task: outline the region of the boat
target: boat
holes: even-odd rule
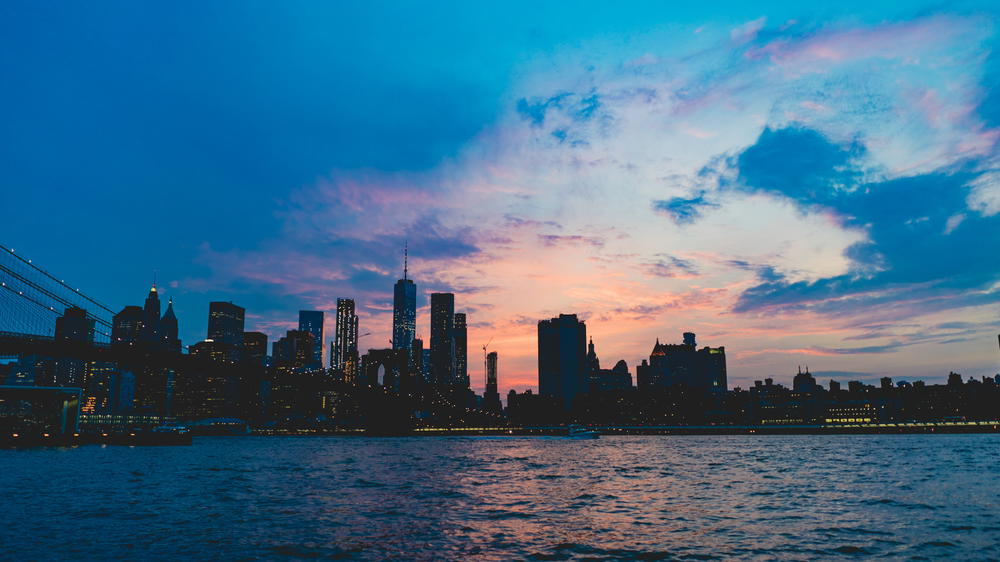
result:
[[[577,439],[596,439],[600,437],[600,433],[596,430],[590,429],[580,425],[569,425],[568,430],[567,437]]]

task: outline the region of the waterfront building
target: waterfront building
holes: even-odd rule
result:
[[[95,320],[88,317],[86,310],[78,307],[70,307],[65,309],[64,314],[56,319],[55,332],[55,340],[65,342],[94,343]],[[75,358],[60,358],[55,361],[54,380],[53,386],[62,387],[84,387],[86,383],[86,362]]]
[[[403,278],[398,280],[394,287],[393,312],[392,345],[393,349],[409,351],[415,336],[416,322],[416,284],[408,278],[407,252],[404,248],[404,273]]]
[[[264,366],[266,362],[268,338],[266,334],[259,332],[244,332],[243,337],[243,347],[242,360],[246,363],[255,365]]]
[[[558,398],[564,409],[569,410],[577,396],[587,393],[588,389],[586,358],[586,325],[573,314],[562,314],[549,320],[543,320],[538,323],[538,382],[540,395]]]
[[[644,360],[637,368],[637,385],[641,388],[683,386],[696,389],[707,389],[715,393],[724,393],[727,388],[727,373],[724,347],[713,348],[705,347],[699,350],[694,344],[695,334],[688,332],[683,337],[687,343],[677,344],[662,344],[657,340],[650,355],[649,361]]]
[[[157,289],[155,283],[151,288],[145,301],[143,309],[142,325],[140,329],[139,340],[147,345],[156,345],[160,343],[159,329],[160,315],[161,308]]]
[[[324,311],[299,310],[299,317],[298,330],[308,332],[312,335],[314,347],[312,353],[312,360],[307,366],[312,369],[321,369],[323,365],[322,357],[323,353],[324,331]]]
[[[500,413],[502,410],[502,406],[498,389],[498,353],[494,351],[487,354],[485,360],[486,379],[485,380],[485,389],[483,397],[483,409],[489,411]]]
[[[311,369],[314,359],[314,343],[312,333],[302,330],[288,330],[285,336],[273,343],[272,350],[272,359],[275,366],[296,369]]]
[[[117,345],[122,345],[133,346],[138,342],[140,333],[142,329],[144,312],[142,308],[138,306],[130,305],[124,307],[119,313],[115,314],[112,320],[112,326],[111,343]]]
[[[432,293],[431,298],[431,311],[430,360],[431,376],[433,383],[441,385],[454,383],[455,363],[454,326],[454,293]]]
[[[179,334],[178,320],[173,309],[172,299],[169,299],[167,308],[159,322],[159,332],[160,344],[162,348],[175,353],[180,353],[182,346]]]
[[[335,335],[332,345],[331,368],[342,373],[347,381],[353,382],[357,378],[359,358],[358,353],[358,317],[355,312],[355,300],[345,298],[338,298]]]
[[[454,318],[453,331],[453,335],[455,351],[455,384],[467,388],[471,385],[468,372],[467,331],[467,321],[465,313],[456,313]]]
[[[230,302],[210,302],[209,313],[207,339],[236,347],[241,346],[245,323],[245,309]]]

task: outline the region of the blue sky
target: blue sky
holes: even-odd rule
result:
[[[996,332],[1000,329],[1000,263],[989,249],[1000,247],[1000,65],[996,6],[986,2],[935,4],[851,2],[804,8],[794,3],[469,3],[176,2],[162,5],[7,2],[0,6],[0,66],[3,72],[0,168],[3,172],[4,245],[13,246],[114,308],[142,301],[154,269],[177,310],[185,342],[203,337],[209,300],[233,300],[248,308],[251,326],[276,336],[294,322],[298,308],[330,309],[336,297],[357,297],[373,347],[389,336],[391,284],[398,277],[401,242],[408,239],[420,291],[453,290],[470,317],[473,342],[494,336],[511,386],[532,385],[534,322],[563,311],[584,315],[604,360],[637,362],[657,337],[671,341],[690,328],[707,344],[728,346],[733,381],[790,374],[799,362],[823,370],[933,379],[953,368],[973,375],[997,372]]]

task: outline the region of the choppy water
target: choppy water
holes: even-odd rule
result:
[[[93,446],[62,450],[0,451],[0,557],[13,560],[64,559],[279,559],[302,558],[399,559],[812,559],[883,557],[893,559],[995,559],[1000,557],[1000,435],[951,435],[947,436],[691,436],[607,437],[590,442],[553,438],[197,438],[192,447],[130,448]]]

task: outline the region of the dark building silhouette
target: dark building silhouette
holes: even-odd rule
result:
[[[207,335],[207,339],[237,347],[241,346],[245,323],[245,309],[230,302],[211,302],[210,306]]]
[[[604,393],[628,389],[632,387],[631,375],[628,370],[627,363],[623,360],[619,360],[613,369],[602,369],[592,337],[588,346],[586,363],[587,369],[588,393]]]
[[[180,353],[182,348],[182,344],[179,338],[179,332],[178,321],[172,306],[172,299],[170,299],[166,310],[160,320],[159,325],[159,336],[162,348],[175,353]]]
[[[275,366],[297,369],[308,369],[314,362],[314,341],[311,332],[300,330],[289,330],[284,337],[275,342],[272,347],[272,359]]]
[[[799,393],[810,393],[815,392],[819,388],[814,377],[809,371],[807,366],[805,373],[799,368],[798,372],[793,379],[793,391]]]
[[[425,355],[424,351],[423,340],[415,337],[412,342],[409,357],[409,368],[411,373],[420,377],[420,379],[426,381],[425,374],[425,368],[424,361]]]
[[[313,336],[314,348],[312,354],[312,360],[307,367],[314,369],[321,369],[323,365],[322,359],[324,336],[324,311],[313,311],[299,310],[299,319],[298,330],[308,332]]]
[[[160,344],[159,327],[161,308],[157,289],[154,284],[150,290],[144,304],[143,311],[142,326],[140,329],[139,340],[145,344],[150,345]]]
[[[95,320],[88,317],[86,310],[78,307],[65,308],[64,314],[56,319],[55,332],[55,339],[58,341],[88,343],[93,343],[94,339]],[[54,380],[50,385],[60,387],[84,387],[87,382],[87,362],[72,358],[58,358],[54,366]]]
[[[691,346],[696,348],[696,334],[692,332],[686,332],[682,334],[683,340],[683,344]]]
[[[715,393],[724,393],[727,389],[727,373],[724,347],[713,348],[705,347],[699,350],[693,344],[695,340],[694,334],[688,333],[683,337],[692,344],[661,344],[657,338],[648,362],[644,360],[637,368],[637,385],[641,388],[683,386],[688,388],[709,390]]]
[[[394,287],[393,314],[392,348],[409,351],[415,336],[416,322],[416,284],[408,278],[408,267],[406,250],[404,248],[404,273],[403,278],[398,280]]]
[[[538,382],[540,395],[558,398],[564,409],[568,410],[577,396],[587,393],[588,387],[586,357],[586,324],[578,320],[575,314],[560,314],[558,317],[538,322]]]
[[[358,343],[358,317],[355,313],[355,300],[346,298],[337,298],[336,332],[331,355],[331,367],[343,374],[346,380],[352,382],[357,379],[359,362]]]
[[[432,293],[431,299],[430,369],[433,382],[437,384],[453,384],[455,372],[455,344],[453,335],[454,329],[454,293]]]
[[[465,313],[456,313],[454,318],[453,333],[455,352],[455,383],[463,387],[468,388],[470,384],[468,372],[467,328],[467,321]]]
[[[138,306],[130,305],[125,307],[113,317],[112,324],[112,344],[134,346],[139,340],[139,335],[142,329],[144,312],[142,308]]]
[[[244,332],[243,339],[243,346],[242,361],[256,365],[264,366],[266,361],[268,338],[266,334],[259,332]]]
[[[483,398],[483,409],[494,412],[502,412],[502,406],[498,389],[498,353],[494,351],[487,354],[485,361],[486,376],[485,385],[485,390]]]

